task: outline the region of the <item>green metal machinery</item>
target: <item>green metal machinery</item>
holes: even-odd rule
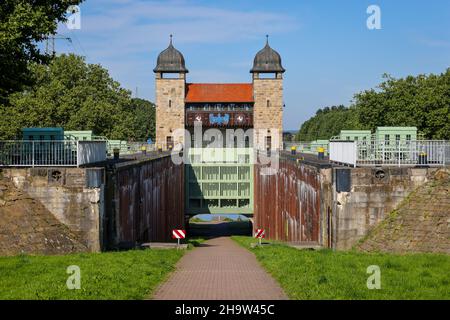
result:
[[[369,130],[341,130],[339,137],[339,139],[344,140],[361,141],[365,140],[369,141],[371,138],[371,131]]]
[[[413,141],[417,140],[417,127],[378,127],[375,132],[373,140],[378,141],[389,141],[393,142],[400,141]]]
[[[209,213],[214,214],[238,214],[251,215],[253,211],[253,148],[192,148],[187,152],[191,163],[186,165],[185,189],[186,199],[186,213],[192,215]]]

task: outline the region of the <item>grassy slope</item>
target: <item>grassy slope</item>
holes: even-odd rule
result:
[[[183,254],[183,250],[171,250],[136,250],[120,252],[76,254],[61,256],[32,256],[0,257],[0,299],[142,299],[151,294],[158,284],[163,281],[174,268],[175,264]],[[81,290],[67,290],[66,281],[69,275],[65,271],[69,265],[78,265],[81,270]]]
[[[256,256],[263,266],[280,284],[291,299],[450,299],[450,255],[429,254],[396,255],[392,254],[370,254],[353,251],[345,252],[334,252],[329,250],[313,251],[295,249],[281,244],[260,248],[250,249]],[[366,285],[367,279],[370,275],[366,273],[367,267],[371,265],[378,265],[381,270],[381,290],[368,290]],[[250,248],[250,244],[256,240],[247,237],[233,237],[233,239],[245,247]]]

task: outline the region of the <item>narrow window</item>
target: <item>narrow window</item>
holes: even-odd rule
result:
[[[266,136],[265,139],[266,144],[266,148],[267,150],[271,150],[271,143],[272,141],[271,136]]]
[[[171,108],[172,104],[172,100],[169,100],[169,108]]]
[[[412,135],[408,134],[407,133],[406,138],[407,141],[411,141],[411,136]]]
[[[267,100],[267,107],[270,107],[270,100]]]
[[[167,136],[166,139],[167,150],[168,149],[170,150],[173,149],[173,138],[172,136]]]
[[[396,135],[396,141],[400,141],[400,135]]]

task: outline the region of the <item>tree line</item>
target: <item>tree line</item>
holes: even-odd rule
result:
[[[364,91],[356,94],[351,105],[347,107],[341,105],[319,109],[314,116],[302,124],[296,138],[300,141],[309,141],[319,139],[328,139],[339,134],[342,129],[354,130],[361,129],[374,131],[379,126],[415,126],[427,139],[450,140],[450,67],[444,73],[413,76],[397,79],[385,74],[382,82],[377,88]]]
[[[112,139],[144,141],[155,136],[155,106],[150,102],[143,99],[132,98],[130,91],[122,88],[118,82],[111,78],[108,71],[99,64],[87,64],[84,57],[72,54],[53,56],[39,50],[38,43],[43,41],[48,35],[55,34],[58,22],[65,22],[66,12],[70,5],[80,4],[81,0],[50,0],[42,1],[4,0],[0,6],[0,140],[20,138],[20,130],[25,127],[62,127],[66,130],[93,130],[94,134]]]

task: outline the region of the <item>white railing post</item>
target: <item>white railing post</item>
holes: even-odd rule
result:
[[[76,144],[76,166],[79,167],[80,152],[79,147],[79,142],[77,139]]]
[[[446,161],[446,146],[444,141],[442,144],[443,155],[442,159],[442,163],[443,167],[445,167]]]
[[[34,167],[35,163],[35,148],[34,141],[32,141],[32,167]]]

